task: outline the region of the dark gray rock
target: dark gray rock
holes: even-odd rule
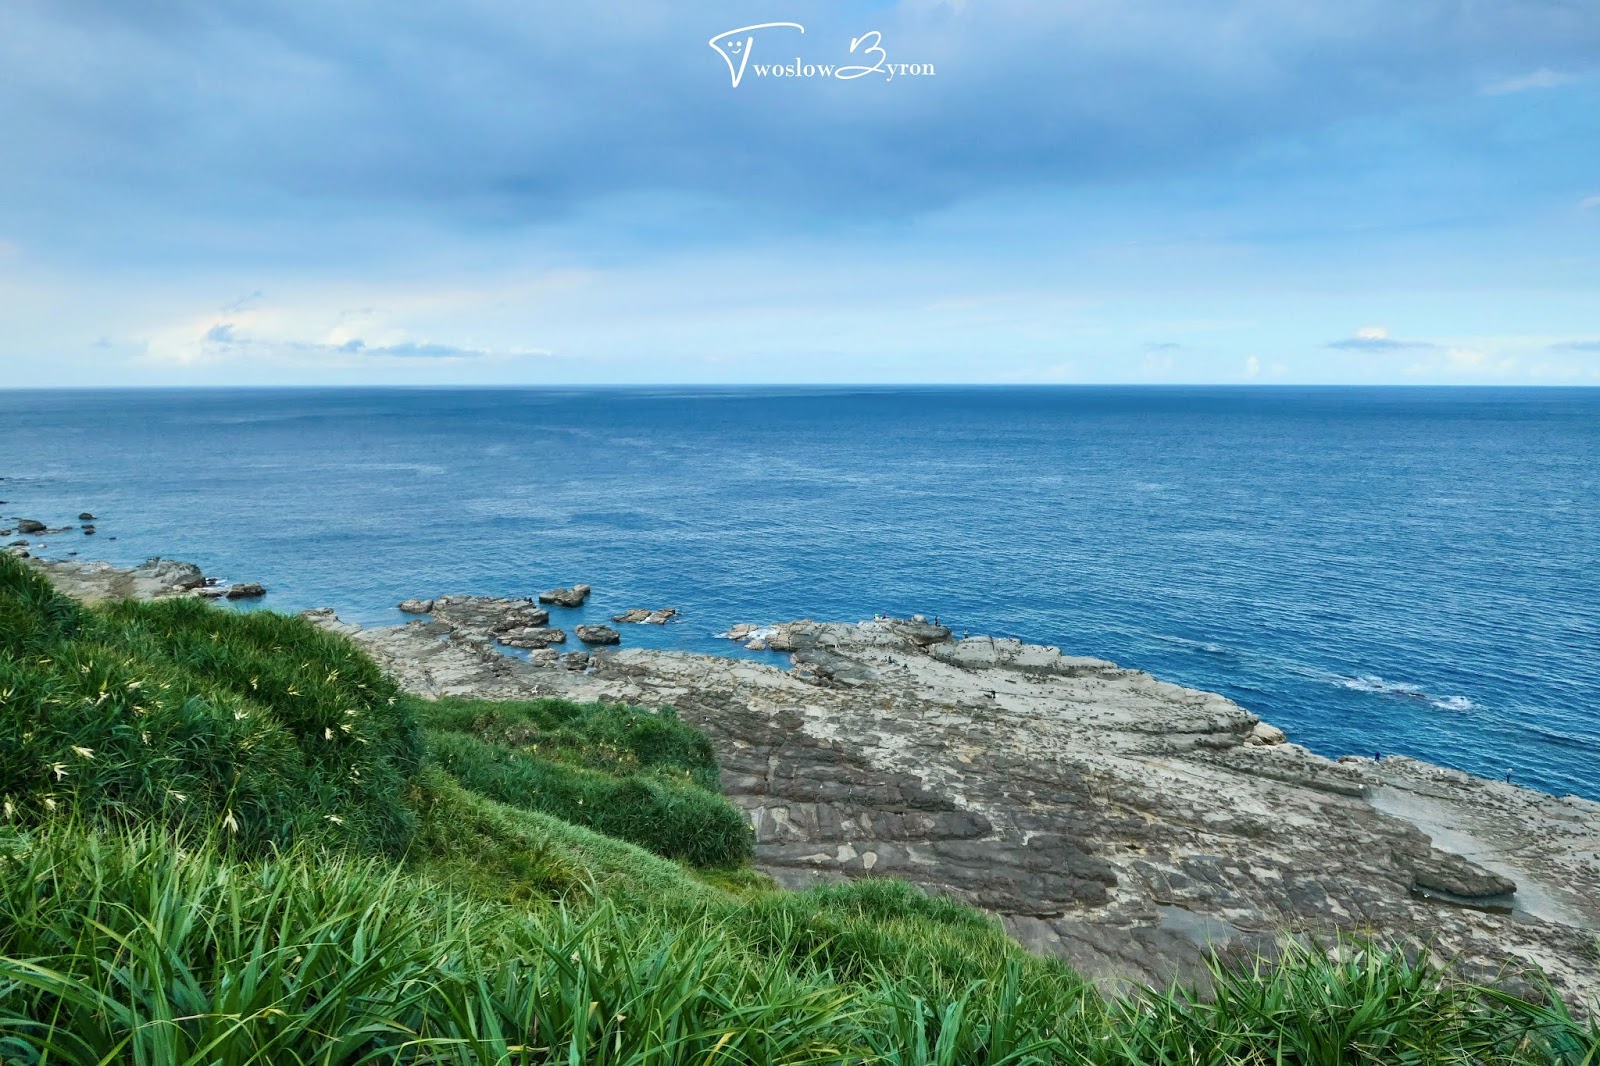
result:
[[[620,634],[609,626],[601,625],[577,625],[575,629],[575,633],[579,640],[587,644],[596,645],[611,645],[620,644]]]
[[[46,533],[48,529],[46,524],[33,519],[23,518],[17,521],[16,526],[17,531],[23,534],[34,535]]]
[[[225,595],[227,599],[232,600],[259,598],[265,595],[267,591],[262,584],[251,582],[232,584],[227,587]]]
[[[580,606],[585,602],[591,591],[591,586],[584,584],[578,584],[568,588],[556,588],[539,594],[538,599],[540,603],[571,608]]]
[[[91,522],[95,520],[95,515],[86,511],[78,515],[79,520],[85,522]]]

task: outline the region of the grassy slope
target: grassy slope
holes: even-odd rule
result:
[[[1026,955],[983,914],[884,880],[784,894],[739,867],[750,843],[736,812],[718,795],[709,745],[670,715],[604,705],[406,701],[348,642],[273,614],[236,615],[191,601],[80,610],[15,563],[0,557],[0,792],[8,806],[0,836],[0,1062],[252,1063],[401,1061],[669,1063],[851,1061],[938,1063],[1080,1062],[1129,1063],[1600,1062],[1600,1036],[1561,1011],[1442,982],[1424,966],[1356,951],[1345,964],[1298,956],[1263,974],[1222,975],[1215,1005],[1168,994],[1108,1007],[1060,963]]]

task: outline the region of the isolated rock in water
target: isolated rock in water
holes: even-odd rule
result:
[[[653,624],[664,624],[678,614],[677,609],[671,608],[652,610],[635,608],[613,616],[612,621],[617,623],[632,624],[648,623]]]
[[[86,511],[78,514],[78,519],[81,521],[94,521],[96,516],[91,513]]]
[[[555,605],[565,607],[576,607],[582,605],[591,592],[591,586],[587,584],[577,584],[569,588],[556,588],[539,594],[538,599],[540,603]]]
[[[495,637],[499,642],[508,646],[526,649],[542,649],[554,644],[566,643],[566,634],[561,628],[525,627],[503,631]]]
[[[762,638],[757,637],[742,645],[746,650],[755,651],[763,651],[768,650],[768,646]]]
[[[46,533],[48,528],[44,523],[31,519],[24,518],[17,521],[16,528],[19,533],[35,535]]]
[[[609,626],[601,625],[580,625],[575,628],[575,632],[579,639],[585,643],[599,645],[611,645],[620,644],[620,634]]]
[[[91,524],[87,524],[82,527],[82,531],[84,535],[93,535],[97,532],[95,526]]]
[[[434,601],[430,599],[423,600],[419,599],[408,599],[398,603],[398,609],[403,612],[414,614],[428,614],[434,609]]]
[[[25,547],[29,546],[29,541],[23,538],[19,538],[8,543],[7,547]]]
[[[229,586],[226,592],[226,598],[230,600],[257,598],[264,596],[267,591],[263,585],[251,582],[236,584]]]
[[[732,625],[723,636],[736,642],[744,642],[748,640],[762,628],[754,624],[744,623]]]

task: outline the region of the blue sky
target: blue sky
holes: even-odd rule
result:
[[[0,1],[0,385],[753,382],[1600,383],[1600,5],[1591,0],[1055,0],[555,4],[474,0],[451,4]],[[753,31],[739,85],[709,38],[764,21],[801,24]],[[758,64],[870,64],[887,64],[861,78],[762,76]]]

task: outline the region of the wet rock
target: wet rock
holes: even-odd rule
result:
[[[635,608],[613,616],[611,620],[616,623],[629,624],[639,624],[644,623],[661,625],[675,617],[678,613],[677,609],[671,608],[652,610]]]
[[[94,535],[96,532],[96,527],[91,524],[82,525],[82,533],[85,535]]]
[[[417,599],[413,598],[402,601],[396,606],[401,612],[413,614],[427,614],[433,611],[435,602],[431,599]]]
[[[541,603],[571,608],[580,606],[585,602],[591,591],[591,586],[584,584],[578,584],[568,588],[557,588],[540,593],[537,600]]]
[[[95,520],[95,515],[86,511],[78,514],[78,519],[83,522],[91,522]]]
[[[17,531],[23,534],[34,535],[47,533],[48,528],[46,524],[32,519],[24,518],[18,520],[16,524]]]
[[[621,642],[620,634],[609,626],[601,625],[577,625],[575,629],[575,633],[579,640],[587,644],[596,645],[615,645]]]
[[[259,598],[265,595],[267,591],[262,584],[251,582],[230,585],[227,589],[225,595],[227,599],[232,600]]]
[[[8,547],[28,547],[30,542],[26,539],[20,538],[9,542]]]

